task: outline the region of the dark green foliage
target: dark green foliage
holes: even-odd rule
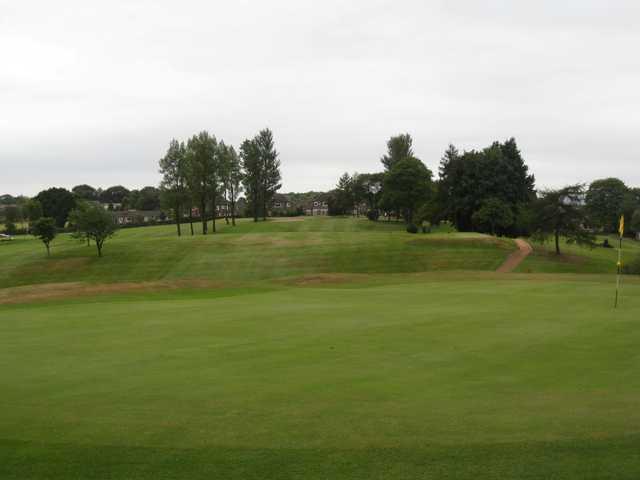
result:
[[[415,224],[411,223],[407,225],[406,229],[407,233],[415,234],[419,231],[417,226]]]
[[[632,275],[640,275],[640,256],[637,256],[630,261],[625,263],[623,261],[622,273]]]
[[[423,203],[428,200],[431,192],[432,183],[431,179],[432,175],[430,171],[420,160],[413,158],[406,158],[394,164],[390,171],[385,176],[383,190],[383,203],[396,210],[402,212],[403,216],[408,224],[412,223],[414,215],[418,207]]]
[[[52,218],[46,217],[42,217],[33,223],[31,227],[31,233],[43,242],[46,248],[47,256],[51,255],[50,254],[50,244],[57,235],[57,230],[55,220]]]
[[[15,235],[18,233],[18,229],[16,225],[16,224],[11,221],[6,221],[5,225],[4,226],[4,233],[8,234],[9,235]]]
[[[511,138],[503,143],[496,142],[482,151],[469,151],[461,154],[451,144],[442,158],[440,166],[440,180],[438,184],[438,203],[441,218],[451,219],[459,230],[470,230],[474,228],[473,214],[483,207],[483,203],[490,199],[496,199],[510,209],[514,219],[518,217],[523,208],[534,199],[534,176],[530,175],[518,149],[515,139]],[[515,226],[515,220],[510,228],[504,233],[511,233]]]
[[[212,197],[212,192],[216,191],[215,187],[218,181],[216,166],[217,142],[216,138],[205,131],[195,135],[188,140],[186,148],[186,160],[187,184],[192,197],[199,209],[202,226],[202,233],[206,235],[208,231],[207,218],[207,205]]]
[[[586,210],[582,203],[584,196],[584,187],[580,185],[574,185],[558,190],[547,190],[541,193],[541,197],[532,204],[532,223],[533,239],[546,242],[550,236],[554,238],[556,254],[560,255],[560,238],[565,238],[568,244],[577,244],[593,247],[595,243],[595,236],[586,228],[587,220]]]
[[[242,180],[243,176],[240,158],[233,146],[226,146],[222,141],[219,146],[219,162],[221,173],[221,179],[223,187],[223,196],[227,203],[227,215],[231,215],[231,222],[235,227],[236,213],[236,204],[242,188]]]
[[[387,143],[387,153],[380,159],[386,171],[389,171],[397,163],[402,160],[409,158],[413,158],[414,154],[412,147],[412,138],[408,133],[404,133],[390,138],[390,139]]]
[[[98,206],[83,204],[71,213],[71,218],[73,221],[78,235],[88,240],[93,240],[96,246],[98,256],[102,257],[102,249],[105,241],[114,235],[118,228],[111,213]]]
[[[261,215],[266,220],[268,208],[275,194],[281,187],[281,179],[279,154],[275,149],[273,134],[270,129],[263,129],[253,139],[244,141],[241,146],[240,153],[243,168],[245,173],[243,183],[247,196],[248,208],[256,223]]]
[[[160,198],[162,203],[166,205],[173,211],[173,215],[176,222],[177,234],[181,236],[181,226],[180,222],[185,205],[190,208],[189,196],[187,186],[187,171],[186,148],[183,142],[179,142],[174,139],[170,143],[168,150],[164,157],[159,160],[159,172],[163,175],[160,185]]]
[[[625,203],[629,190],[625,184],[620,180],[616,178],[607,178],[592,182],[586,193],[586,203],[587,211],[589,215],[590,223],[597,228],[607,233],[613,233],[617,231],[619,218],[624,212]]]
[[[99,200],[99,193],[96,189],[91,186],[86,184],[81,184],[83,185],[78,185],[72,188],[72,193],[78,198],[84,200],[95,201]]]
[[[247,198],[247,208],[248,212],[253,218],[256,223],[258,220],[260,211],[261,183],[261,173],[260,154],[254,140],[247,139],[242,144],[240,148],[240,155],[244,172],[243,183]]]
[[[640,209],[636,209],[638,210],[635,210],[630,218],[629,228],[632,232],[636,234],[640,233]]]
[[[378,221],[380,215],[379,210],[375,209],[373,210],[369,210],[367,213],[367,218],[372,221]]]
[[[62,228],[65,226],[69,213],[76,205],[75,195],[63,188],[55,188],[55,187],[40,192],[35,198],[42,205],[42,215],[45,217],[53,218],[57,227]]]
[[[128,189],[121,185],[117,185],[108,188],[100,193],[99,199],[102,203],[113,204],[122,204],[130,193]]]
[[[507,231],[513,226],[515,220],[513,211],[508,204],[496,198],[489,198],[483,202],[480,208],[472,216],[472,220],[476,228],[480,231],[491,233],[493,235]]]

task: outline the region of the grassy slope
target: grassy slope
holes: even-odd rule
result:
[[[209,278],[222,281],[240,282],[316,273],[378,273],[444,270],[495,270],[514,247],[510,240],[494,240],[484,236],[471,234],[449,234],[409,235],[400,224],[351,219],[307,218],[302,221],[272,221],[256,224],[243,220],[235,229],[219,222],[219,235],[177,237],[173,225],[122,230],[105,244],[105,258],[97,259],[94,247],[88,247],[66,235],[58,237],[52,246],[53,256],[49,259],[44,258],[44,248],[37,240],[25,237],[0,244],[0,288],[20,285],[72,281],[103,282],[144,281],[189,278]]]
[[[0,307],[0,375],[3,384],[0,400],[0,479],[50,478],[226,478],[332,478],[635,479],[639,477],[640,367],[638,319],[640,284],[628,284],[622,309],[612,312],[610,285],[595,281],[530,277],[526,280],[440,281],[359,288],[280,288],[272,290],[219,290],[215,292],[176,292],[144,300],[124,297]]]
[[[592,249],[574,245],[567,245],[563,243],[561,246],[562,256],[557,256],[552,244],[533,244],[534,250],[533,254],[526,259],[516,271],[527,273],[533,272],[550,273],[615,273],[618,255],[617,249],[598,247]],[[623,259],[630,260],[640,256],[640,242],[626,238],[623,243]],[[609,243],[614,246],[618,245],[618,237],[610,236]],[[598,241],[600,245],[605,237],[602,237]]]

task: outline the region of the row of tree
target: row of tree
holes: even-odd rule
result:
[[[640,189],[629,188],[620,179],[610,178],[595,181],[587,188],[583,185],[573,185],[561,189],[536,191],[535,180],[524,160],[514,138],[492,144],[484,149],[460,152],[455,146],[449,145],[440,162],[437,180],[433,178],[432,172],[414,155],[412,138],[408,133],[391,137],[387,144],[387,153],[380,158],[384,170],[374,173],[342,175],[329,198],[329,210],[331,214],[353,213],[358,216],[364,208],[371,219],[376,220],[381,216],[403,218],[411,230],[417,230],[413,223],[450,221],[459,231],[476,231],[500,235],[532,235],[542,239],[555,237],[556,251],[560,252],[559,239],[564,236],[569,242],[592,243],[596,232],[611,233],[616,231],[619,218],[623,214],[628,218],[631,232],[640,232]]]
[[[281,185],[280,163],[271,130],[264,129],[251,139],[245,140],[241,145],[238,153],[234,147],[217,140],[215,136],[205,131],[191,137],[185,143],[175,139],[171,141],[165,156],[158,161],[162,178],[160,188],[162,202],[171,209],[176,222],[177,234],[181,236],[181,223],[186,212],[189,219],[193,236],[193,212],[195,207],[202,222],[202,234],[208,234],[208,219],[212,218],[212,231],[216,232],[216,218],[220,202],[224,202],[225,210],[229,214],[231,223],[235,226],[236,203],[242,190],[246,195],[248,210],[256,222],[261,217],[266,220],[269,204]]]

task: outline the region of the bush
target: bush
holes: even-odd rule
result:
[[[423,221],[421,226],[422,230],[422,233],[431,233],[431,223],[427,221]]]
[[[603,244],[602,242],[602,247],[607,248],[612,248],[614,247],[610,244],[608,239],[604,239]]]
[[[441,233],[453,233],[457,231],[453,223],[447,220],[444,220],[439,223],[438,227],[438,231]]]
[[[18,232],[18,230],[16,226],[13,222],[7,222],[5,225],[5,233],[12,236],[17,234]]]
[[[407,226],[406,231],[409,233],[414,234],[418,233],[418,227],[414,224],[412,223]]]
[[[627,263],[623,263],[622,272],[622,273],[632,275],[640,275],[640,257],[636,257],[636,258],[632,260]]]
[[[378,210],[369,210],[367,213],[367,218],[372,221],[378,221],[380,215]]]

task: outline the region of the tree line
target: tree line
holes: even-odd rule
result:
[[[247,203],[247,210],[256,222],[261,218],[266,219],[270,202],[281,186],[281,178],[279,154],[276,150],[272,131],[267,128],[262,130],[255,136],[242,142],[238,153],[234,147],[217,140],[215,136],[206,131],[194,135],[185,142],[174,139],[170,142],[167,152],[159,161],[159,167],[162,178],[160,189],[162,202],[172,210],[178,236],[182,235],[181,224],[186,214],[190,224],[190,231],[193,236],[194,209],[196,209],[202,225],[202,234],[208,234],[208,219],[212,219],[212,232],[216,231],[217,206],[222,202],[225,207],[225,220],[235,226],[236,204],[241,193],[245,192]]]
[[[344,173],[330,195],[329,209],[331,214],[362,214],[364,210],[371,220],[401,218],[406,222],[408,231],[418,231],[416,223],[436,224],[444,221],[451,222],[458,231],[474,231],[503,236],[532,236],[541,240],[554,239],[556,252],[560,254],[560,239],[564,238],[571,243],[594,245],[596,233],[612,233],[616,231],[620,216],[624,214],[629,221],[629,232],[640,233],[640,189],[627,187],[621,180],[614,178],[596,180],[589,185],[577,184],[558,189],[536,190],[534,175],[530,173],[514,138],[494,143],[480,150],[459,151],[454,145],[449,145],[440,160],[437,178],[414,153],[412,137],[407,133],[389,138],[386,153],[379,159],[383,170],[373,173]]]

